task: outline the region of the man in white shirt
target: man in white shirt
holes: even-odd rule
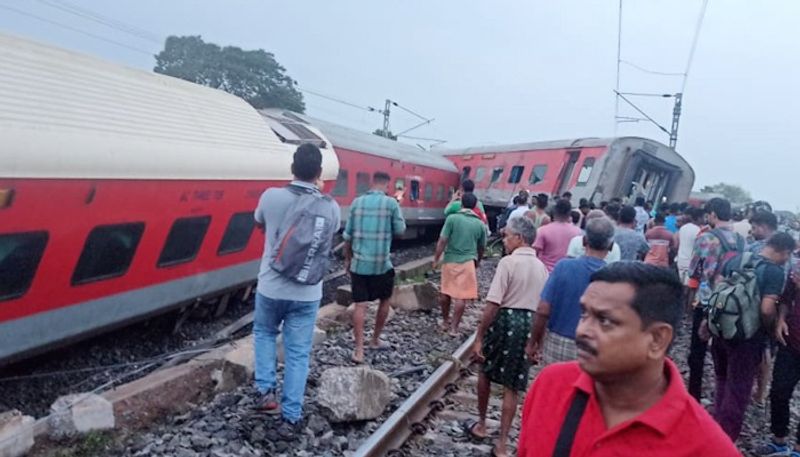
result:
[[[567,257],[574,258],[578,258],[586,254],[584,242],[584,235],[580,235],[572,238],[567,250]],[[621,251],[619,246],[613,242],[612,247],[604,259],[607,265],[621,260]],[[595,209],[588,212],[585,218],[587,224],[592,219],[607,216],[602,210]]]
[[[681,227],[676,235],[678,243],[678,251],[676,257],[676,263],[682,284],[686,287],[689,277],[689,269],[695,240],[700,233],[701,227],[704,223],[705,213],[703,209],[699,208],[687,208],[686,213],[690,219]]]
[[[511,212],[508,217],[508,221],[519,217],[523,217],[530,209],[527,202],[527,198],[521,195],[517,195],[513,201],[515,205],[514,209]]]
[[[645,197],[636,197],[635,204],[634,208],[636,212],[636,230],[644,234],[647,228],[647,225],[650,219],[650,216],[647,210],[644,208],[645,204]]]

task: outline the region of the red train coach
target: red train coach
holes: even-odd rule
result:
[[[404,236],[410,238],[421,236],[443,223],[444,217],[443,210],[459,181],[457,168],[451,161],[434,151],[426,151],[413,146],[322,120],[294,113],[271,109],[260,111],[281,138],[289,137],[294,141],[315,141],[316,137],[309,129],[316,127],[332,144],[339,162],[339,169],[335,185],[328,190],[341,206],[343,221],[347,218],[350,205],[354,198],[369,190],[373,173],[377,171],[385,171],[392,179],[392,190],[398,198],[408,227]]]
[[[444,155],[453,160],[460,170],[462,179],[470,178],[476,183],[476,195],[496,212],[501,208],[505,208],[519,190],[526,189],[533,193],[545,193],[549,195],[560,195],[569,190],[573,195],[573,204],[584,198],[596,203],[616,197],[624,198],[642,194],[649,200],[657,201],[665,197],[671,201],[687,201],[694,181],[694,172],[688,163],[672,148],[650,139],[636,137],[592,138],[469,148],[445,151]]]
[[[0,34],[0,119],[0,135],[3,139],[0,175],[0,364],[49,347],[165,311],[177,305],[252,282],[256,277],[264,236],[254,228],[252,212],[264,188],[286,184],[291,179],[290,166],[294,145],[282,141],[249,104],[232,95],[169,77],[120,67],[86,56]],[[334,180],[339,166],[331,146],[317,130],[323,152],[324,179]]]

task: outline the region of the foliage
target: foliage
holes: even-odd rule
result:
[[[703,192],[714,193],[718,193],[723,195],[734,204],[746,204],[752,202],[752,198],[749,192],[740,186],[739,185],[723,183],[719,183],[717,184],[703,187],[700,191]]]
[[[393,134],[390,130],[385,137],[383,129],[377,129],[372,133],[375,135],[388,138],[392,140],[397,141],[397,136]]]
[[[156,57],[155,72],[179,78],[199,84],[223,90],[242,98],[258,109],[272,107],[290,110],[302,113],[305,109],[302,94],[296,89],[296,82],[285,73],[285,69],[275,59],[274,55],[261,49],[255,50],[246,50],[231,46],[221,47],[215,44],[204,42],[200,36],[169,36],[166,41],[164,49]]]

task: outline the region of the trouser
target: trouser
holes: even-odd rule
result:
[[[689,374],[688,391],[698,402],[701,398],[704,366],[708,343],[700,338],[699,333],[700,326],[705,316],[705,312],[701,306],[698,306],[693,309],[690,351],[688,358]]]
[[[257,293],[253,328],[255,357],[255,384],[259,391],[263,393],[276,387],[276,339],[282,323],[284,359],[285,367],[281,403],[282,416],[290,421],[295,422],[301,419],[304,394],[309,370],[309,361],[317,312],[320,301],[309,301],[275,300]]]
[[[788,347],[782,346],[778,350],[773,370],[773,376],[770,394],[771,424],[771,431],[777,438],[785,438],[789,435],[790,412],[790,403],[794,389],[800,380],[800,353]],[[800,443],[800,424],[798,424],[797,437],[797,442]]]
[[[760,338],[734,342],[715,338],[711,347],[711,351],[714,362],[714,369],[716,377],[716,389],[713,416],[732,441],[736,440],[740,434],[746,409],[751,399],[754,381],[759,369],[764,350],[764,341]]]

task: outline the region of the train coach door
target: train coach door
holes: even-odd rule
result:
[[[572,175],[580,154],[580,150],[566,152],[568,155],[567,161],[563,167],[558,179],[558,185],[556,189],[555,195],[560,196],[568,190]]]

